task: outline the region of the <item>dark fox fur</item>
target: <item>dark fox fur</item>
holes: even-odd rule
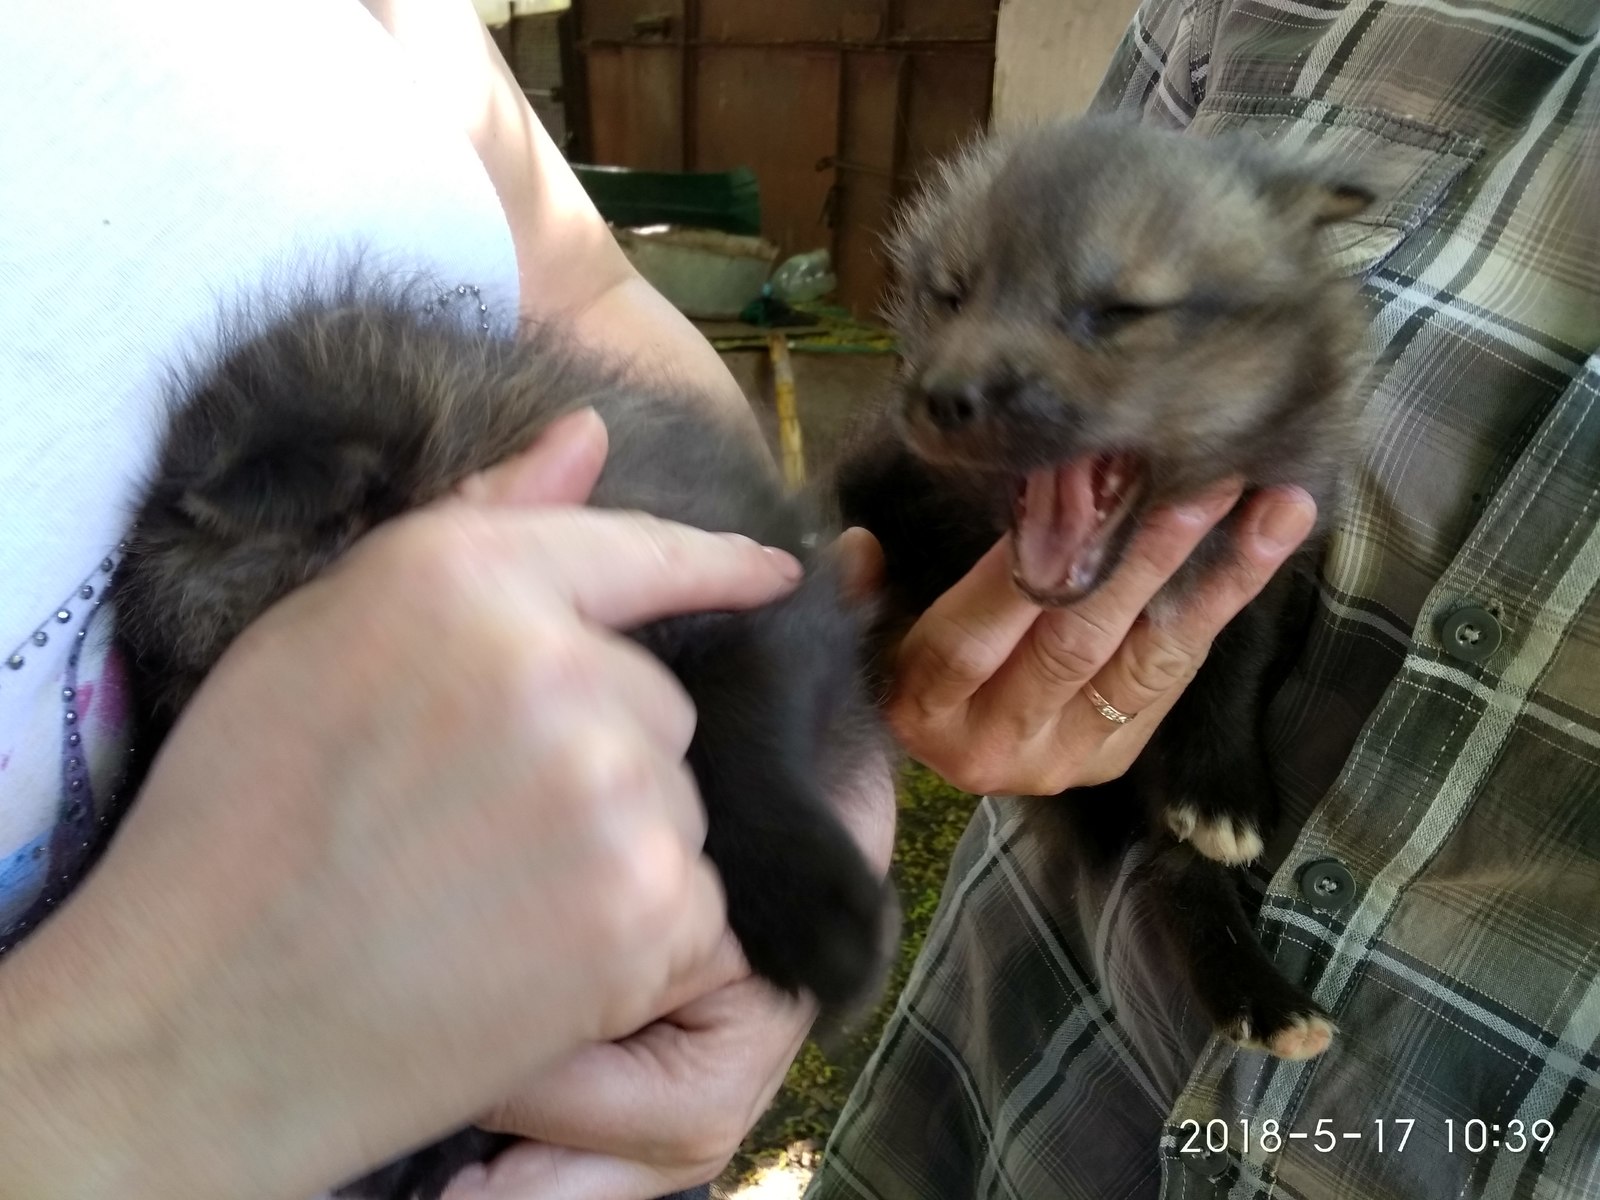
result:
[[[1157,897],[1161,932],[1219,1033],[1286,1057],[1309,1057],[1325,1048],[1333,1028],[1315,1002],[1279,974],[1257,942],[1228,868],[1258,856],[1277,809],[1258,727],[1278,656],[1301,607],[1341,472],[1354,452],[1352,387],[1363,320],[1353,284],[1335,277],[1317,243],[1321,225],[1356,214],[1372,199],[1359,184],[1249,140],[1211,142],[1100,119],[1061,123],[982,143],[949,165],[906,215],[892,243],[900,284],[892,316],[904,359],[893,416],[841,468],[842,516],[873,531],[886,549],[891,628],[903,628],[1009,531],[1018,585],[1044,604],[1073,604],[1110,576],[1146,513],[1238,474],[1251,486],[1298,483],[1318,501],[1319,531],[1265,592],[1225,629],[1198,675],[1123,780],[1025,804],[1026,816],[1057,858],[1064,896],[1078,876],[1142,837],[1153,842],[1144,878]],[[1066,504],[1063,479],[1097,491],[1081,547],[1053,565],[1048,537],[1021,547],[1029,506]],[[1167,619],[1227,550],[1232,521],[1225,519],[1150,605],[1151,620]]]
[[[412,290],[356,281],[330,293],[268,304],[256,319],[236,321],[216,362],[190,375],[178,390],[165,442],[116,579],[117,637],[130,669],[141,759],[146,762],[202,679],[238,633],[274,601],[321,571],[367,529],[443,494],[466,475],[507,458],[563,413],[591,404],[607,423],[611,446],[593,505],[644,510],[706,529],[738,532],[797,554],[809,566],[805,580],[791,596],[756,611],[668,618],[632,634],[676,673],[697,706],[698,724],[689,757],[709,815],[706,852],[722,874],[732,926],[755,970],[785,990],[807,989],[829,1007],[853,1002],[875,983],[887,944],[887,893],[828,804],[829,791],[879,747],[878,726],[862,684],[862,617],[842,596],[837,566],[807,548],[817,530],[803,505],[786,495],[756,442],[708,412],[705,400],[628,378],[581,350],[562,328],[543,328],[520,340],[471,332],[413,298]],[[340,1194],[386,1200],[436,1197],[461,1166],[494,1156],[507,1140],[470,1129],[350,1186]]]

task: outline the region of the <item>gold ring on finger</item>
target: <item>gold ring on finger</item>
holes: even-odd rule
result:
[[[1117,725],[1123,725],[1133,720],[1137,713],[1125,713],[1115,707],[1091,683],[1086,682],[1083,687],[1083,693],[1092,705],[1103,717]]]

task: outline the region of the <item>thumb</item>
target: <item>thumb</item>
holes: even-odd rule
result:
[[[442,1200],[651,1200],[686,1185],[649,1165],[613,1156],[534,1142],[524,1142],[512,1147],[487,1166],[470,1166],[460,1173],[442,1195]],[[706,1177],[716,1174],[717,1164],[707,1164]]]
[[[872,533],[863,527],[853,526],[841,532],[834,545],[841,562],[845,592],[852,600],[861,601],[869,599],[883,588],[885,577],[885,562],[882,548]]]
[[[457,486],[456,495],[469,503],[493,506],[523,506],[583,504],[599,477],[608,449],[606,426],[593,408],[584,408],[560,417],[541,432],[529,447],[491,468],[468,477]]]

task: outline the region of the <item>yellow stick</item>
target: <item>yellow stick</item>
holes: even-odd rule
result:
[[[798,413],[795,384],[787,337],[781,333],[774,332],[768,335],[768,345],[774,373],[775,406],[778,418],[780,447],[785,480],[791,488],[798,488],[804,485],[806,474],[802,434]]]

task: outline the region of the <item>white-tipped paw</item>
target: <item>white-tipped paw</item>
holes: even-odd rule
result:
[[[1232,1026],[1222,1031],[1224,1036],[1244,1048],[1264,1051],[1278,1058],[1293,1061],[1300,1061],[1316,1057],[1328,1048],[1336,1028],[1328,1019],[1320,1014],[1298,1014],[1285,1025],[1266,1035],[1252,1029],[1249,1019],[1243,1016]]]
[[[1165,813],[1166,823],[1173,836],[1181,841],[1189,841],[1202,855],[1230,866],[1251,862],[1263,852],[1264,844],[1262,837],[1253,825],[1227,817],[1203,817],[1191,804],[1168,807]]]

